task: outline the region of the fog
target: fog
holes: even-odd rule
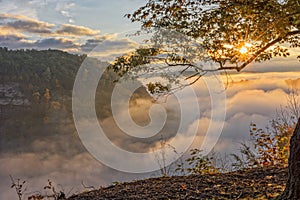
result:
[[[43,188],[49,179],[53,181],[58,189],[67,194],[71,194],[87,190],[83,185],[97,188],[109,185],[116,181],[121,182],[160,175],[158,171],[141,174],[119,172],[106,166],[94,158],[85,148],[79,138],[72,120],[67,121],[57,120],[44,126],[35,129],[39,131],[25,131],[27,135],[34,132],[34,136],[25,135],[23,140],[16,138],[19,133],[4,136],[0,135],[1,144],[0,161],[0,199],[16,199],[16,193],[10,188],[11,184],[9,175],[26,181],[26,194],[36,191],[44,192]],[[222,91],[226,94],[226,117],[221,135],[214,149],[216,152],[229,153],[236,152],[239,148],[239,143],[249,139],[249,124],[254,122],[263,127],[276,115],[276,109],[287,104],[287,95],[291,86],[299,88],[300,84],[300,72],[285,72],[277,73],[269,72],[267,73],[246,73],[231,75],[226,90]],[[211,107],[210,97],[204,81],[200,81],[193,86],[199,102],[200,113],[199,118],[194,118],[193,111],[190,107],[190,99],[187,95],[180,105],[175,98],[170,97],[169,102],[160,102],[164,107],[168,116],[165,124],[162,130],[154,136],[149,138],[133,138],[124,132],[117,126],[113,116],[104,117],[98,122],[114,145],[131,152],[150,152],[159,147],[161,140],[170,141],[179,146],[184,146],[188,138],[192,137],[192,133],[196,128],[197,134],[189,148],[199,148],[203,145],[211,145],[202,143],[211,122]],[[138,95],[130,101],[129,110],[133,120],[140,126],[148,125],[150,119],[148,111],[152,105],[156,103],[150,96],[143,93],[143,95]],[[186,109],[191,113],[189,123],[184,126],[184,132],[176,136],[181,118],[181,113],[179,107]],[[122,116],[129,109],[125,107],[117,112]],[[224,122],[216,121],[215,126],[212,130],[216,129]],[[1,131],[5,128],[7,124],[2,124]],[[14,123],[14,119],[10,119],[10,123]],[[32,130],[37,126],[33,124]],[[136,165],[141,161],[136,160]],[[189,152],[183,152],[187,156]],[[107,109],[102,111],[107,113]]]

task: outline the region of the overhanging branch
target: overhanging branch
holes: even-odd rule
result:
[[[164,60],[168,67],[181,66],[185,66],[186,68],[180,72],[182,73],[191,68],[192,68],[196,69],[197,73],[195,74],[202,74],[199,72],[211,72],[220,71],[231,70],[235,70],[238,72],[239,72],[256,59],[259,55],[272,46],[287,38],[287,37],[295,35],[300,34],[300,30],[296,30],[294,31],[289,32],[283,36],[281,36],[274,40],[270,42],[260,49],[246,61],[239,66],[225,66],[221,63],[223,62],[218,62],[220,66],[218,67],[220,68],[212,69],[204,69],[200,68],[192,63],[187,62],[177,63],[176,62],[172,63],[168,62],[167,60],[163,58],[158,58],[156,57],[154,58],[160,60],[158,59]],[[193,76],[194,77],[195,73]]]
[[[300,34],[300,30],[295,30],[297,31],[292,31],[286,34],[285,36],[279,37],[276,39],[272,41],[266,45],[258,51],[249,59],[240,66],[235,69],[239,72],[243,69],[249,64],[255,60],[259,55],[270,47],[281,41],[286,38],[290,36]]]

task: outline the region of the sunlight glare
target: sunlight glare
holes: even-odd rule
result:
[[[243,46],[240,50],[241,55],[242,54],[246,54],[248,51],[247,47]]]

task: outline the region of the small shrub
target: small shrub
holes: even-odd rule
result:
[[[18,178],[16,182],[13,177],[10,174],[10,178],[12,183],[11,188],[14,188],[17,194],[19,200],[22,200],[23,195],[26,190],[26,189],[25,185],[26,181],[22,181],[19,179]]]
[[[269,127],[268,125],[265,129],[257,128],[256,124],[252,123],[250,126],[250,135],[252,138],[254,144],[254,148],[256,149],[258,156],[259,166],[267,166],[280,165],[284,166],[288,164],[289,150],[289,143],[296,123],[292,121],[288,122],[280,118],[271,120]]]
[[[190,155],[190,157],[185,160],[188,165],[187,169],[186,167],[185,169],[182,164],[179,164],[176,169],[177,172],[180,172],[187,171],[188,174],[210,174],[220,172],[216,165],[214,161],[215,157],[215,154],[213,153],[210,155],[203,156],[202,151],[203,150],[197,149],[192,149]]]
[[[42,194],[39,192],[34,192],[36,193],[29,196],[28,196],[27,200],[41,200],[45,199],[60,200],[65,200],[66,198],[66,196],[63,191],[57,192],[55,188],[50,180],[48,180],[48,184],[43,188],[45,190],[46,194]],[[13,177],[10,174],[11,181],[12,183],[11,188],[13,188],[15,189],[19,200],[22,200],[24,196],[24,192],[25,192],[27,188],[25,187],[26,181],[22,181],[19,179],[18,178],[16,182]]]
[[[253,148],[246,144],[242,144],[242,148],[240,150],[241,155],[233,154],[232,155],[235,160],[234,164],[233,162],[234,167],[240,168],[247,167],[257,167],[272,166],[276,165],[281,166],[288,166],[289,148],[290,139],[292,135],[298,119],[300,116],[300,94],[299,90],[292,86],[287,97],[287,106],[284,108],[281,107],[277,114],[275,118],[271,120],[265,128],[261,128],[256,125],[256,123],[250,123],[250,135]]]
[[[289,152],[289,147],[290,139],[293,133],[296,123],[295,116],[288,116],[286,110],[281,110],[281,111],[276,118],[271,120],[268,125],[264,128],[260,128],[254,123],[250,123],[250,130],[251,144],[241,143],[242,146],[239,151],[241,155],[235,154],[231,154],[235,161],[232,165],[235,169],[251,168],[256,167],[275,166],[287,166],[288,162]]]

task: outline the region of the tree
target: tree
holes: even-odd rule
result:
[[[147,4],[131,14],[124,15],[134,22],[139,22],[142,24],[141,29],[153,34],[152,41],[155,45],[149,48],[138,49],[133,53],[118,58],[110,67],[121,76],[140,70],[139,66],[163,60],[166,68],[174,68],[180,66],[185,66],[181,73],[187,70],[194,72],[190,77],[197,77],[195,82],[204,74],[211,71],[228,70],[233,70],[239,72],[253,62],[262,62],[278,56],[290,56],[289,48],[300,48],[300,0],[148,0]],[[201,60],[210,59],[217,63],[218,67],[214,69],[208,69],[197,65],[194,58],[173,49],[166,51],[161,44],[165,41],[161,37],[163,28],[171,31],[175,31],[198,42],[206,54],[198,57]],[[300,199],[300,183],[299,179],[300,175],[300,157],[296,155],[299,154],[300,120],[291,140],[291,151],[289,161],[289,178],[285,192],[278,198],[283,199]],[[157,83],[150,85],[152,89],[150,92],[156,92],[166,88]],[[167,55],[162,58],[162,54]],[[175,43],[180,45],[180,42]],[[300,54],[298,57],[300,61]]]
[[[300,145],[300,117],[290,141],[290,154],[288,162],[289,165],[288,170],[288,179],[287,181],[285,190],[282,195],[281,195],[276,199],[300,199],[300,167],[299,163]]]
[[[239,72],[252,62],[258,62],[268,60],[277,56],[290,56],[288,49],[284,46],[289,45],[292,49],[300,46],[299,36],[300,34],[300,0],[287,0],[279,2],[275,0],[264,1],[262,0],[233,0],[235,1],[226,0],[149,0],[147,4],[132,14],[125,15],[133,22],[137,21],[142,23],[142,30],[153,31],[157,31],[157,28],[162,29],[174,30],[186,36],[196,39],[201,39],[200,44],[204,48],[211,59],[219,64],[218,70],[235,70]],[[146,53],[151,56],[156,56],[160,49],[150,50],[149,48],[149,52],[139,50],[130,58],[137,58]],[[183,58],[176,64],[183,64],[192,68],[199,70],[194,63],[189,60]],[[172,52],[174,57],[169,56],[168,59],[174,59],[176,52]],[[148,60],[143,60],[143,64],[149,62]],[[127,65],[123,65],[124,69],[128,67],[133,69]]]

